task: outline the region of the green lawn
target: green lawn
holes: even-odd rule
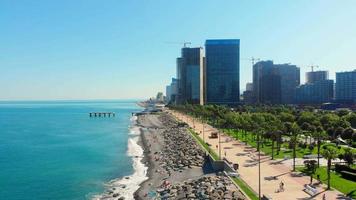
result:
[[[352,198],[356,198],[356,182],[342,178],[340,174],[335,172],[331,172],[331,180],[330,178],[331,187],[334,188],[343,193],[346,195],[351,195]],[[326,167],[319,167],[316,172],[313,176],[316,179],[318,173],[320,176],[321,182],[323,182],[325,184],[327,184],[327,172]],[[299,171],[304,172],[304,167],[300,167],[296,169]]]
[[[257,148],[257,144],[256,140],[253,136],[252,133],[246,133],[245,137],[243,132],[232,129],[223,129],[223,132],[243,142],[247,142],[250,146]],[[293,150],[288,148],[288,143],[283,143],[281,146],[281,150],[277,156],[276,142],[275,141],[274,148],[275,146],[274,153],[274,158],[283,158],[286,156],[292,158],[293,156]],[[296,152],[296,157],[301,159],[304,155],[308,155],[312,154],[316,155],[317,153],[317,147],[316,145],[312,151],[308,147],[306,148],[297,147]],[[268,155],[272,156],[272,150],[271,145],[272,147],[272,142],[270,141],[265,141],[263,148],[261,145],[261,151]],[[343,148],[341,148],[339,153],[343,153]],[[322,150],[322,146],[325,145],[329,145],[324,143],[321,147],[321,152]]]
[[[252,200],[257,200],[259,199],[257,194],[244,182],[239,178],[232,178],[235,183],[240,187],[240,189],[244,191],[248,197]]]
[[[191,134],[202,147],[208,152],[209,152],[209,153],[214,160],[219,160],[219,156],[203,141],[193,130],[189,128],[188,130],[189,130]]]

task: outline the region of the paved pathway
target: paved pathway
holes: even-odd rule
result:
[[[295,173],[291,172],[290,161],[273,160],[268,156],[261,156],[261,194],[266,194],[275,200],[304,199],[321,199],[325,192],[327,200],[342,199],[346,199],[343,194],[335,190],[331,191],[325,191],[326,185],[318,186],[318,194],[312,197],[310,195],[303,191],[304,185],[310,183],[310,177],[306,176],[299,176],[299,173]],[[254,191],[258,192],[258,161],[257,163],[258,154],[254,148],[247,146],[243,143],[235,140],[221,133],[221,157],[225,157],[229,161],[235,163],[239,163],[239,172],[242,178]],[[208,143],[211,144],[211,148],[219,155],[219,139],[217,138],[213,139],[208,137],[211,132],[217,132],[217,130],[209,125],[204,125],[200,122],[186,115],[170,110],[169,112],[179,119],[189,124],[199,135],[202,138]],[[283,181],[285,185],[285,192],[277,192],[280,181]],[[267,179],[276,175],[276,180]],[[204,129],[204,135],[203,132],[203,127]]]

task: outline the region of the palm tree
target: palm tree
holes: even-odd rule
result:
[[[304,135],[305,143],[307,143],[307,139],[309,135],[310,137],[310,130],[309,132],[310,128],[311,125],[307,122],[303,122],[301,126],[300,124],[300,127],[303,131]]]
[[[281,136],[282,132],[279,130],[275,131],[273,131],[269,134],[271,134],[270,137],[272,141],[272,147],[271,145],[272,151],[272,161],[274,158],[274,144],[277,140],[277,144],[279,142],[278,141]],[[278,146],[278,144],[276,145]]]
[[[314,160],[305,160],[304,162],[307,173],[310,175],[310,184],[312,184],[313,178],[314,173],[315,175],[316,167],[316,161]]]
[[[299,127],[296,123],[293,123],[291,129],[290,142],[292,146],[293,150],[293,171],[295,171],[295,165],[296,151],[296,147],[299,139],[300,131],[301,131]]]
[[[331,165],[331,161],[336,158],[337,158],[338,154],[338,150],[334,147],[330,146],[324,146],[323,149],[322,154],[325,159],[327,159],[327,180],[328,178],[327,187],[328,191],[330,188],[330,177]]]
[[[316,139],[317,143],[317,156],[318,154],[317,161],[317,166],[320,167],[320,150],[322,141],[326,136],[326,134],[322,127],[323,126],[318,126],[316,129],[316,130],[313,135],[315,141]]]
[[[342,159],[344,159],[350,167],[352,167],[350,166],[354,163],[354,159],[356,155],[355,154],[351,148],[348,148],[344,149],[344,154],[342,155]]]

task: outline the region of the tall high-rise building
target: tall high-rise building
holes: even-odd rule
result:
[[[206,69],[206,59],[207,58],[203,57],[203,63],[200,70],[200,105],[204,105],[206,101],[206,77],[205,73]]]
[[[170,84],[166,86],[166,101],[169,103],[176,103],[176,99],[178,88],[178,80],[176,78],[172,78],[172,80]]]
[[[312,83],[308,83],[301,85],[297,88],[297,103],[302,104],[319,104],[331,102],[333,98],[334,90],[334,81],[332,80],[320,80]]]
[[[310,71],[312,72],[307,72],[306,75],[306,83],[314,83],[318,81],[327,80],[329,79],[328,72],[329,71]]]
[[[296,103],[296,89],[300,84],[300,70],[296,65],[284,64],[278,64],[274,66],[276,66],[279,74],[281,78],[281,103],[284,104],[292,104]]]
[[[356,70],[352,71],[346,72],[340,72],[336,73],[336,86],[335,90],[336,94],[336,99],[338,102],[351,103],[356,103]]]
[[[242,97],[243,95],[243,102],[247,104],[251,104],[254,103],[253,88],[253,84],[251,83],[247,83],[246,86],[246,90],[244,91]]]
[[[253,66],[253,88],[254,98],[256,103],[279,104],[291,104],[295,103],[296,88],[300,83],[300,70],[297,66],[288,64],[274,64],[273,61],[260,61]]]
[[[264,103],[266,97],[265,96],[263,93],[266,89],[265,85],[261,83],[263,82],[262,77],[266,76],[270,76],[272,73],[273,65],[273,61],[261,61],[253,65],[253,90],[254,96],[256,103]]]
[[[250,83],[246,83],[246,91],[253,91],[253,83],[252,83],[248,82]]]
[[[166,88],[166,102],[170,102],[171,100],[171,85],[167,85]]]
[[[181,51],[181,57],[177,59],[177,65],[178,91],[178,103],[200,103],[200,71],[202,67],[203,63],[203,57],[202,48],[192,48],[184,47]]]
[[[239,82],[240,40],[238,39],[219,39],[215,40],[206,40],[205,45],[206,58],[205,75],[206,80],[205,81],[206,85],[205,90],[206,94],[205,95],[207,104],[220,104],[233,105],[238,103],[240,94],[239,87]]]

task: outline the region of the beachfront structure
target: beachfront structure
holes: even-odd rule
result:
[[[273,61],[267,60],[269,61],[261,61],[257,63],[253,66],[253,90],[254,98],[256,103],[277,104],[292,104],[296,102],[296,89],[300,82],[300,69],[296,65],[284,64],[274,64]]]
[[[349,103],[356,103],[356,70],[352,71],[346,72],[340,72],[336,73],[336,86],[335,90],[336,94],[336,99],[338,102]]]
[[[306,81],[307,85],[309,83],[314,83],[318,81],[328,80],[329,78],[328,71],[310,71],[312,72],[307,72],[306,75]]]
[[[238,39],[217,39],[215,40],[206,40],[205,45],[205,55],[206,59],[204,76],[205,76],[205,92],[204,90],[205,102],[203,103],[212,104],[218,104],[233,105],[239,103],[239,98],[240,94],[239,87],[239,82],[240,40]]]
[[[201,47],[195,48],[185,47],[181,49],[181,57],[177,58],[177,69],[178,89],[178,93],[177,97],[178,103],[200,103],[200,72],[203,65],[203,51]]]
[[[334,92],[334,81],[332,80],[319,80],[321,81],[316,81],[312,83],[307,83],[302,85],[297,88],[297,103],[302,104],[319,104],[331,102],[333,100]]]

